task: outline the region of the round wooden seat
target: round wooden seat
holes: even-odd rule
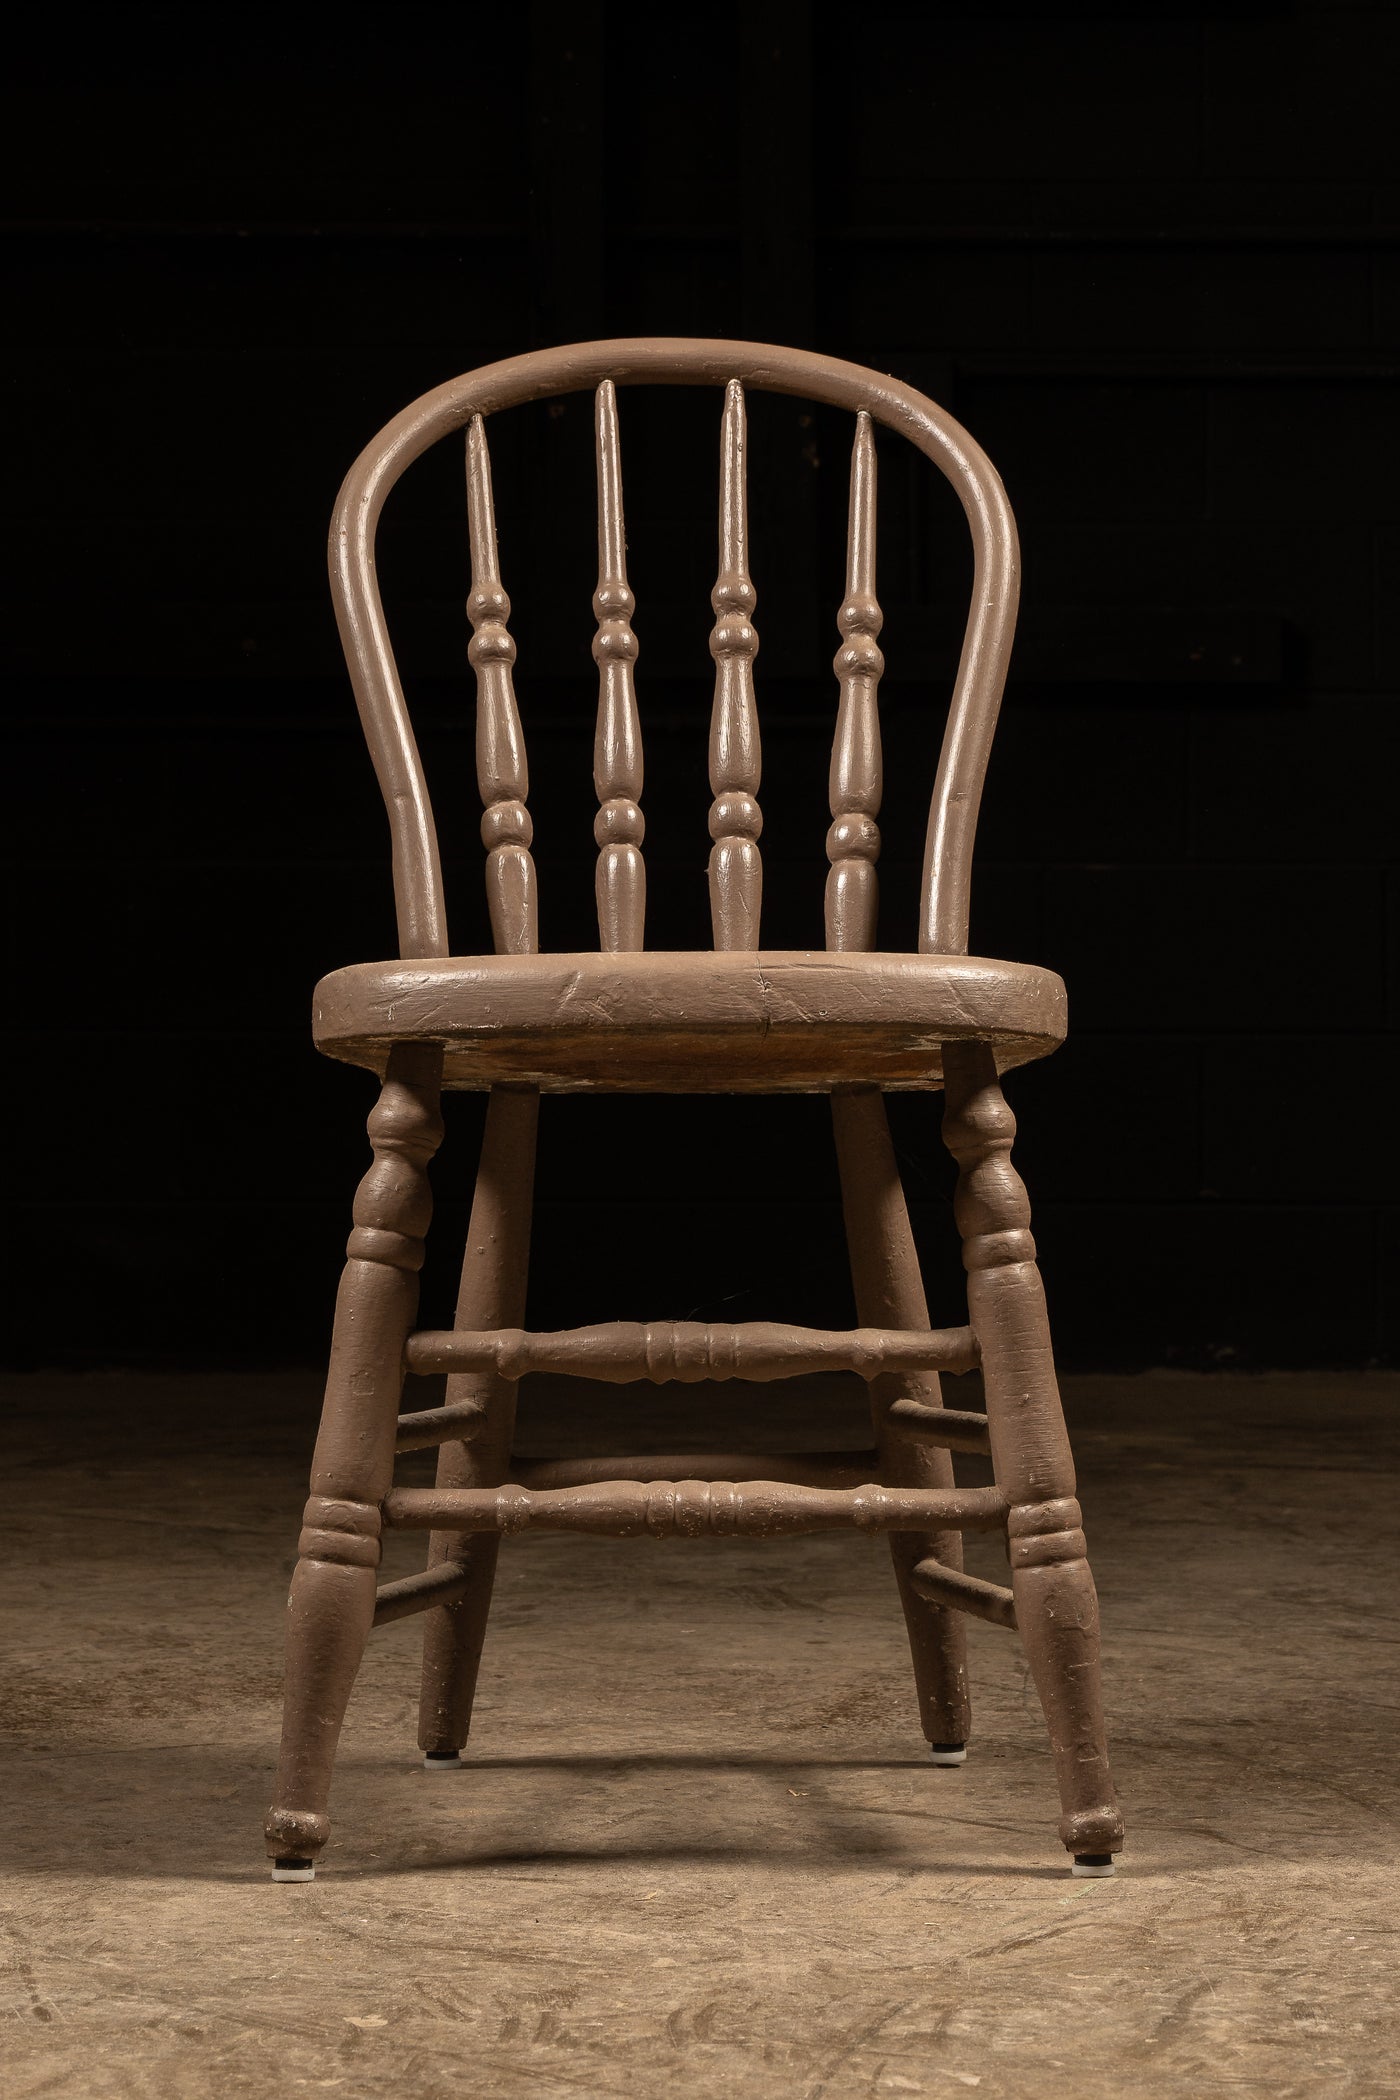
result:
[[[552,1092],[821,1092],[859,1084],[904,1091],[942,1087],[941,1044],[972,1039],[992,1045],[1000,1071],[1043,1057],[1062,1043],[1067,1027],[1063,980],[1047,969],[978,957],[887,953],[650,951],[482,956],[354,964],[327,975],[313,994],[313,1031],[323,1053],[383,1073],[394,1043],[429,1041],[444,1047],[444,1086],[458,1090],[525,1084]]]

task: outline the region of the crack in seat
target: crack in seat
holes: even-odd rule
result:
[[[991,1045],[1001,1072],[1053,1052],[1067,1033],[1063,980],[1045,968],[979,957],[821,951],[653,952],[513,954],[354,964],[321,980],[313,998],[313,1034],[320,1051],[383,1076],[396,1043],[429,1042],[443,1050],[443,1086],[461,1090],[525,1084],[547,1092],[806,1093],[875,1083],[888,1090],[935,1090],[943,1084],[942,1044],[973,1039]]]

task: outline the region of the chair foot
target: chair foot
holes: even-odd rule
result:
[[[966,1762],[967,1756],[966,1744],[961,1743],[930,1744],[929,1753],[932,1764],[941,1767],[959,1766]]]
[[[1116,1874],[1116,1866],[1112,1854],[1074,1854],[1071,1872],[1074,1878],[1109,1878]]]
[[[316,1868],[313,1860],[296,1857],[282,1857],[273,1861],[270,1871],[272,1882],[309,1882],[315,1880]]]
[[[423,1755],[423,1766],[425,1771],[434,1773],[451,1772],[465,1769],[465,1763],[459,1751],[452,1750],[441,1752],[428,1751]]]

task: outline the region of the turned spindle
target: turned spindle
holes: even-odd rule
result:
[[[531,1528],[576,1531],[604,1536],[773,1536],[845,1530],[889,1532],[936,1525],[994,1531],[1006,1526],[1006,1501],[995,1486],[935,1491],[886,1487],[872,1482],[849,1490],[799,1486],[770,1480],[726,1481],[613,1479],[565,1489],[528,1489],[515,1482],[490,1490],[393,1489],[383,1499],[383,1519],[389,1525],[416,1529],[439,1527],[468,1533],[511,1534]]]
[[[592,652],[600,674],[594,753],[594,785],[600,803],[593,830],[599,850],[595,877],[600,946],[605,952],[638,951],[644,947],[645,871],[641,847],[646,826],[639,806],[643,783],[642,747],[633,669],[639,648],[630,622],[636,602],[628,583],[620,454],[615,386],[607,379],[597,390],[595,402],[599,576],[593,606],[598,625]]]
[[[656,1383],[743,1379],[760,1381],[830,1371],[853,1371],[867,1379],[897,1368],[967,1370],[977,1361],[975,1340],[969,1328],[913,1331],[879,1329],[819,1330],[762,1321],[738,1325],[664,1321],[651,1323],[613,1322],[553,1332],[529,1332],[516,1328],[481,1331],[421,1331],[408,1338],[405,1367],[416,1374],[487,1369],[513,1381],[540,1372],[622,1382],[646,1380]]]
[[[721,493],[719,523],[719,574],[710,599],[716,618],[709,645],[716,669],[709,752],[709,774],[711,789],[709,883],[714,947],[720,951],[756,950],[759,945],[762,873],[758,843],[763,821],[756,797],[761,775],[760,739],[752,673],[759,640],[752,619],[757,597],[747,568],[746,417],[743,386],[733,379],[727,385],[721,437]]]
[[[885,661],[877,640],[884,618],[875,594],[876,518],[876,460],[871,416],[863,410],[858,415],[850,472],[846,591],[837,622],[842,639],[833,662],[841,693],[830,767],[830,828],[825,846],[830,864],[825,897],[826,946],[832,950],[870,950],[875,944],[878,903],[879,811],[882,789],[882,766],[877,694]]]
[[[482,416],[471,419],[467,439],[467,484],[472,589],[466,605],[473,632],[468,654],[477,679],[476,760],[483,811],[480,834],[487,851],[486,885],[494,944],[497,952],[532,953],[538,949],[535,871],[530,849],[534,829],[526,806],[528,771],[512,673],[517,648],[507,626],[511,603],[500,579],[489,453]]]

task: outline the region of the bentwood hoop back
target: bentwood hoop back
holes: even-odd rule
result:
[[[429,1771],[461,1770],[501,1536],[535,1526],[613,1536],[769,1536],[849,1528],[888,1534],[911,1646],[920,1717],[935,1766],[962,1764],[970,1729],[962,1614],[1019,1632],[1048,1722],[1061,1794],[1060,1836],[1079,1873],[1108,1873],[1123,1839],[1100,1715],[1098,1619],[1033,1240],[999,1073],[1054,1049],[1065,1035],[1064,987],[1053,972],[966,954],[973,835],[1015,622],[1019,565],[1014,525],[997,473],[966,431],[920,393],[863,368],[801,351],[723,341],[643,339],[568,346],[490,365],[427,394],[391,422],[351,469],[332,522],[331,575],[342,639],[391,826],[400,958],[336,970],[314,995],[318,1047],[381,1077],[337,1305],[326,1396],[290,1602],[282,1760],[266,1833],[275,1879],[309,1879],[326,1838],[333,1759],[352,1685],[372,1625],[426,1614],[419,1740]],[[829,1092],[859,1328],[613,1322],[557,1333],[527,1333],[522,1325],[540,1091]],[[491,489],[487,419],[518,404],[586,388],[595,394],[599,574],[592,610],[599,685],[594,764],[598,952],[539,955],[527,770]],[[763,950],[757,613],[747,522],[746,392],[777,390],[854,412],[846,589],[839,613],[823,952]],[[709,878],[714,951],[647,951],[641,726],[635,689],[634,600],[626,572],[619,387],[709,382],[722,389],[718,573],[713,593]],[[875,423],[910,441],[944,473],[960,497],[975,546],[972,602],[931,801],[918,954],[876,950],[881,793]],[[435,823],[375,581],[374,536],[385,496],[428,445],[465,429],[478,771],[494,955],[455,957],[448,942]],[[869,1452],[561,1461],[512,1459],[516,1384],[535,1370],[609,1380],[774,1379],[822,1369],[855,1372],[868,1383],[873,1435]],[[944,1140],[960,1166],[954,1209],[968,1275],[968,1325],[932,1330],[882,1099],[885,1089],[945,1090]],[[486,1126],[453,1330],[414,1330],[442,1088],[488,1089]],[[386,1524],[430,1531],[425,1570],[379,1588],[376,1573]],[[962,1530],[1003,1532],[1012,1573],[1006,1589],[962,1572]],[[986,1414],[944,1408],[938,1373],[982,1368]],[[395,1488],[395,1451],[439,1447],[436,1488]],[[448,1373],[443,1406],[400,1413],[405,1375]],[[959,1489],[951,1452],[990,1452],[995,1486]]]

